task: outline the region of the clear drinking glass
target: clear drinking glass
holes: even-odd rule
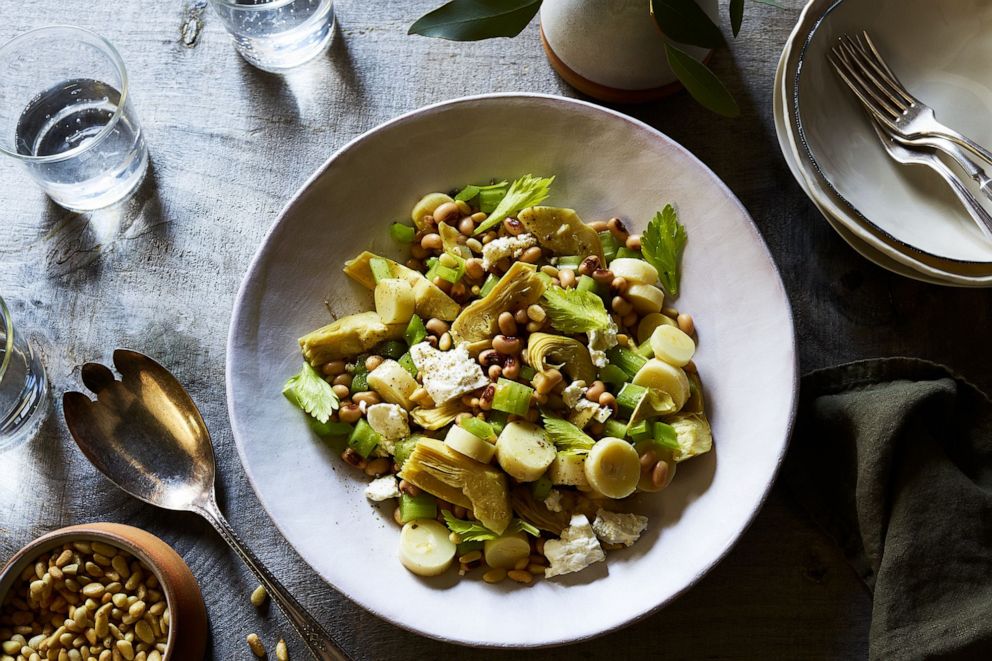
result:
[[[108,41],[90,31],[70,26],[52,26],[29,31],[0,47],[0,151],[23,163],[45,192],[58,204],[72,210],[86,211],[100,208],[121,200],[136,188],[147,169],[148,157],[144,137],[129,97],[126,69],[118,53]]]
[[[334,17],[332,0],[211,0],[211,4],[233,38],[239,54],[250,64],[260,69],[272,72],[280,72],[304,63],[323,53],[328,48],[333,35]]]
[[[43,420],[47,402],[48,385],[46,375],[39,356],[35,353],[21,330],[15,326],[4,300],[0,297],[0,450],[30,437],[37,431]]]

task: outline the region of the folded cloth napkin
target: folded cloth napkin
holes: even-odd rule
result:
[[[893,358],[857,362],[814,372],[803,378],[796,429],[783,471],[787,486],[816,522],[837,542],[874,596],[868,655],[873,659],[992,659],[992,403],[985,394],[941,365],[910,358]]]

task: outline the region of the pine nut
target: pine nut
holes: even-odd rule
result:
[[[289,661],[289,656],[287,646],[284,640],[280,639],[277,643],[275,652],[277,661]]]
[[[542,575],[546,572],[546,567],[540,564],[532,563],[527,566],[528,572],[534,575]]]
[[[248,646],[254,655],[258,658],[264,658],[266,654],[266,651],[258,635],[254,633],[250,633],[246,638]]]
[[[507,570],[499,568],[493,568],[483,574],[483,581],[492,584],[500,582],[507,577]]]
[[[507,575],[510,579],[522,584],[531,584],[533,581],[533,574],[527,571],[514,569],[507,572]]]
[[[447,333],[442,334],[439,341],[438,348],[442,351],[447,351],[452,348],[453,342],[450,332],[445,332]]]
[[[527,309],[527,314],[530,319],[535,322],[544,322],[547,315],[543,307],[537,304],[532,304]]]
[[[255,588],[250,597],[251,604],[257,608],[263,607],[266,603],[268,599],[268,594],[266,590],[263,586],[260,585]]]
[[[685,333],[690,336],[694,334],[694,322],[692,316],[686,313],[682,313],[677,316],[676,320],[679,328]]]

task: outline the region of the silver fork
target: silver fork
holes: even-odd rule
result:
[[[891,131],[909,140],[931,137],[941,138],[957,143],[992,165],[992,152],[937,120],[933,109],[912,96],[885,62],[867,33],[863,33],[854,39],[846,35],[840,38],[829,57],[836,71],[871,113]]]
[[[871,124],[887,152],[895,160],[904,164],[918,164],[928,166],[940,175],[949,186],[988,240],[992,241],[992,217],[988,212],[947,165],[931,151],[907,148],[891,135],[885,126],[873,120]]]

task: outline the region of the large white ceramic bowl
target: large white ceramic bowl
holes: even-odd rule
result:
[[[561,644],[601,634],[650,613],[692,585],[728,551],[756,514],[773,480],[787,444],[796,398],[796,349],[790,307],[777,270],[747,212],[721,181],[689,152],[654,129],[615,112],[579,101],[536,95],[495,95],[461,99],[416,111],[385,124],[345,146],[321,167],[287,205],[253,260],[237,298],[228,342],[227,385],[231,422],[243,464],[261,502],[292,546],[332,585],[366,609],[409,630],[431,637],[477,646],[528,647]],[[528,173],[557,175],[549,203],[572,206],[588,219],[621,215],[640,228],[666,202],[676,202],[689,235],[679,307],[694,314],[700,342],[696,360],[702,376],[716,440],[716,451],[683,464],[672,486],[661,494],[637,499],[635,508],[651,517],[649,530],[636,545],[583,572],[523,588],[514,584],[486,585],[476,577],[423,580],[406,571],[397,560],[398,529],[391,520],[391,507],[377,509],[362,496],[365,480],[313,437],[302,415],[279,394],[284,380],[299,369],[298,336],[329,321],[326,304],[338,315],[372,308],[371,296],[340,274],[343,262],[367,247],[396,256],[397,248],[387,237],[388,222],[406,217],[421,193],[499,177],[509,178]]]
[[[942,260],[987,275],[992,259],[992,247],[937,175],[920,166],[908,167],[895,162],[884,152],[859,104],[833,71],[825,56],[840,35],[868,30],[881,52],[911,92],[935,108],[938,118],[982,143],[992,145],[992,126],[987,120],[992,107],[992,77],[988,65],[992,52],[992,43],[985,37],[992,18],[992,4],[983,0],[936,2],[932,0],[837,0],[833,3],[817,2],[826,8],[805,17],[813,21],[790,57],[795,63],[785,74],[795,76],[795,93],[790,99],[798,131],[799,145],[826,189],[864,225],[885,237],[887,242],[923,261]]]

